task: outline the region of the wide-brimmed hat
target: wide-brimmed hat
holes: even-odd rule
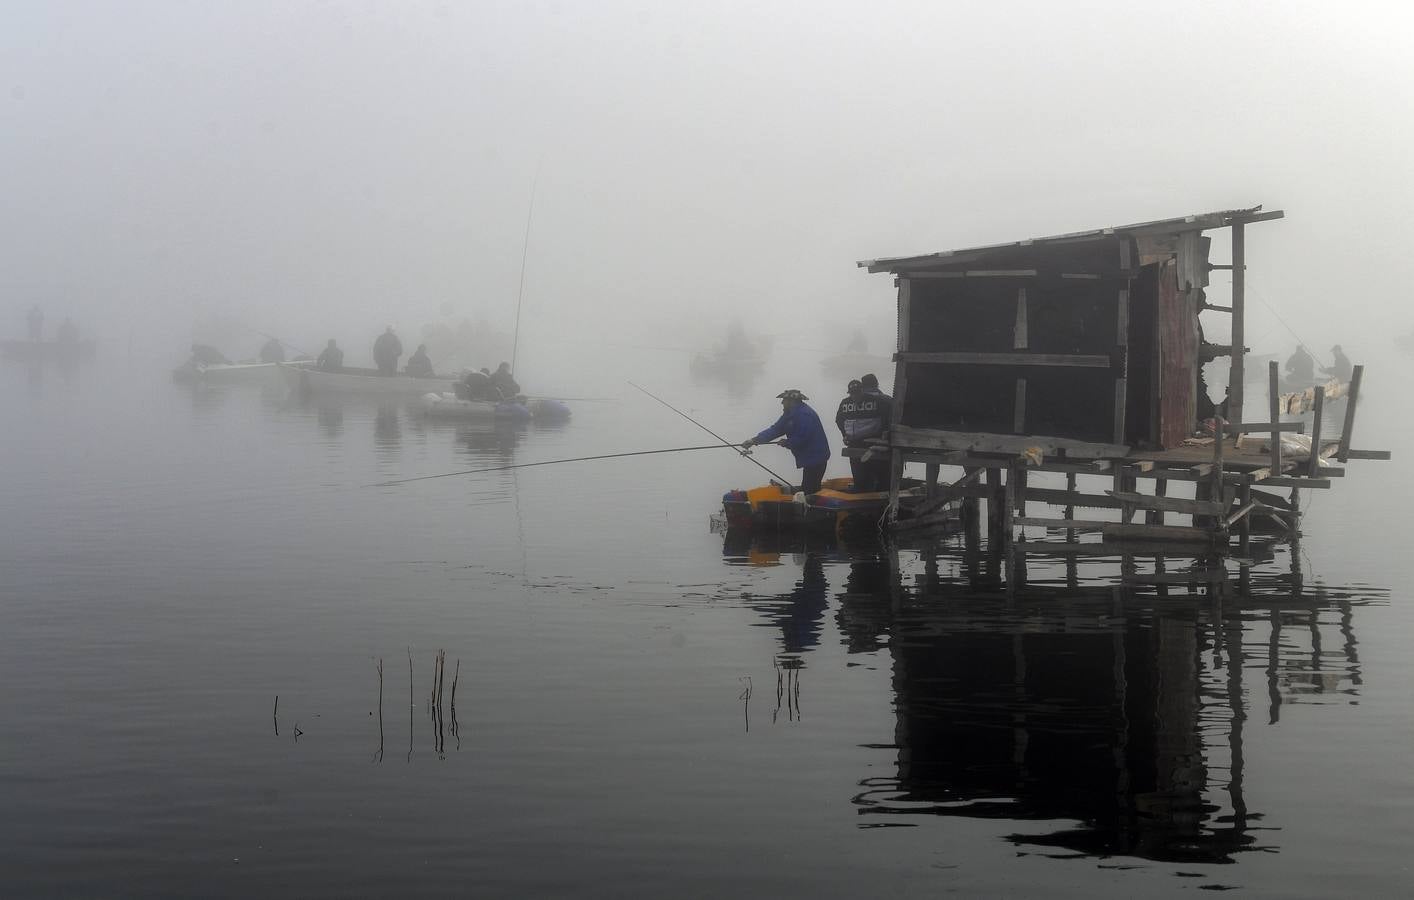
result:
[[[778,399],[798,401],[803,402],[808,399],[799,389],[786,389],[777,395]]]

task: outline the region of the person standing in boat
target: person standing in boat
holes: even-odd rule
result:
[[[802,481],[798,490],[810,495],[819,491],[830,455],[829,441],[817,414],[806,402],[808,398],[797,389],[788,389],[777,395],[782,404],[782,414],[774,424],[739,445],[744,449],[784,436],[783,446],[791,450],[796,465],[802,469]]]
[[[281,363],[285,361],[286,357],[283,346],[279,340],[271,336],[262,346],[259,352],[259,357],[262,363]]]
[[[509,363],[502,361],[495,372],[489,378],[505,399],[510,399],[519,395],[520,387],[512,375]]]
[[[31,341],[42,341],[44,316],[38,305],[34,305],[29,311],[26,318],[27,322],[28,336]]]
[[[872,440],[881,437],[886,429],[887,423],[883,416],[883,406],[878,395],[866,393],[862,380],[851,380],[848,385],[846,397],[840,402],[835,420],[845,447],[853,448],[862,453],[869,447]],[[858,456],[849,456],[855,492],[871,492],[885,489],[876,480],[877,467],[876,460],[865,461]]]
[[[405,373],[410,376],[421,378],[434,378],[434,370],[425,344],[420,344],[405,366]]]
[[[381,375],[390,376],[395,375],[397,371],[398,360],[404,351],[399,339],[394,332],[392,326],[388,326],[383,334],[376,339],[373,346],[373,354],[376,365]]]
[[[316,360],[316,368],[322,371],[339,372],[343,366],[343,350],[337,346],[336,340],[331,338]]]

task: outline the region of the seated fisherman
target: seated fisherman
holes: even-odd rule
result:
[[[335,339],[331,338],[316,360],[316,369],[336,372],[342,369],[344,356],[342,349],[337,346]]]
[[[434,377],[434,370],[425,344],[420,344],[415,352],[408,360],[405,366],[405,373],[411,377],[428,378]]]

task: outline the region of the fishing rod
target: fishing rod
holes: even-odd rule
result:
[[[526,267],[528,255],[528,244],[540,170],[538,163],[532,186],[532,193],[527,214],[527,219],[523,242],[523,250],[518,292],[515,326],[513,334],[513,349],[511,363],[511,371],[515,372],[518,347],[518,338],[523,298]]]
[[[714,437],[725,445],[737,450],[744,457],[765,471],[782,484],[789,486],[791,482],[773,471],[757,460],[748,453],[680,410],[633,382],[628,382],[631,386],[655,400]]]
[[[731,445],[716,444],[698,446],[635,451],[574,458],[543,461],[530,463],[516,464],[393,480],[368,485],[364,487],[380,487],[397,485],[411,482],[463,475],[486,473],[566,463],[650,455],[724,448]]]

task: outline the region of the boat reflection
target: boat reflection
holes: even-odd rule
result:
[[[1149,578],[1149,584],[1114,578],[1075,579],[1098,561],[1033,563],[1024,584],[1002,577],[1006,560],[989,561],[958,540],[910,549],[812,545],[804,550],[797,587],[785,595],[745,601],[782,632],[787,651],[802,652],[818,643],[824,602],[819,596],[831,568],[847,571],[835,597],[835,623],[848,654],[888,655],[895,722],[894,734],[875,745],[893,755],[892,774],[864,778],[853,800],[864,828],[930,815],[1007,820],[1003,835],[1023,851],[1054,855],[1124,855],[1169,862],[1225,863],[1242,851],[1275,849],[1281,823],[1264,821],[1258,802],[1248,797],[1245,731],[1277,720],[1290,704],[1357,704],[1362,682],[1355,618],[1359,606],[1384,599],[1377,589],[1345,590],[1303,582],[1280,556],[1234,580]],[[771,560],[770,550],[760,540],[724,549],[733,564]],[[794,557],[777,555],[774,564],[789,565]]]

